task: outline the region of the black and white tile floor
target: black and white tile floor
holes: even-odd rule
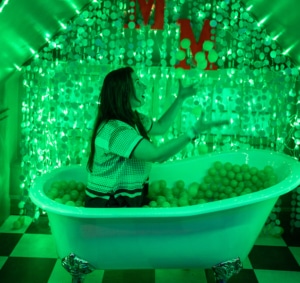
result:
[[[64,269],[61,265],[61,261],[57,257],[55,243],[51,234],[46,216],[40,217],[39,221],[34,223],[30,217],[26,217],[24,227],[17,230],[12,229],[13,222],[19,217],[12,215],[0,226],[0,283],[7,283],[15,282],[22,283],[71,283],[71,277]],[[295,283],[300,282],[300,233],[295,233],[291,234],[285,233],[282,237],[260,236],[257,240],[247,260],[243,262],[243,269],[239,274],[232,277],[228,283]],[[87,275],[85,282],[90,283],[184,283],[214,283],[214,278],[212,270],[197,269],[181,270],[170,269],[166,270],[133,270],[95,271]]]

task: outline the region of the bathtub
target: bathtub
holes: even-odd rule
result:
[[[217,282],[225,282],[233,273],[237,273],[241,267],[241,262],[246,259],[279,196],[289,192],[300,184],[300,163],[295,159],[287,155],[267,150],[239,150],[221,153],[213,153],[180,161],[170,162],[154,165],[150,175],[150,182],[157,180],[164,179],[170,187],[178,179],[184,180],[188,184],[203,178],[207,170],[215,161],[230,162],[237,164],[247,164],[261,168],[267,165],[272,165],[279,179],[277,184],[269,188],[242,196],[192,206],[165,208],[94,208],[72,207],[57,203],[48,198],[45,193],[54,180],[75,180],[85,182],[87,178],[84,166],[70,166],[56,169],[36,179],[30,191],[30,197],[35,205],[47,212],[52,233],[55,239],[58,255],[62,260],[62,265],[73,275],[73,282],[83,282],[84,275],[95,269],[107,270],[112,269],[157,269],[180,268],[213,268]]]

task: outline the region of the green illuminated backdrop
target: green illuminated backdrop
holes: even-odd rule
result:
[[[37,176],[59,166],[78,163],[84,164],[88,154],[89,137],[95,114],[99,92],[103,78],[110,70],[126,65],[133,66],[147,84],[147,102],[142,111],[156,119],[176,96],[178,78],[182,78],[185,84],[199,81],[199,88],[196,94],[184,104],[180,116],[166,135],[155,140],[156,144],[176,136],[197,119],[203,110],[206,119],[232,118],[232,126],[219,132],[213,130],[201,136],[195,145],[190,145],[172,159],[180,159],[201,154],[207,151],[219,151],[242,148],[270,148],[277,151],[283,151],[294,156],[299,156],[300,132],[300,120],[298,116],[300,95],[297,85],[299,73],[298,69],[276,42],[276,35],[267,33],[264,27],[251,16],[251,7],[243,7],[239,1],[202,1],[166,0],[163,14],[158,15],[158,5],[152,5],[147,23],[142,13],[141,1],[100,1],[94,1],[68,23],[61,23],[63,30],[53,38],[47,38],[48,44],[34,54],[34,58],[24,67],[24,95],[22,99],[22,137],[21,148],[22,160],[21,187],[27,189]],[[196,53],[191,49],[191,39],[182,39],[182,27],[179,23],[184,15],[190,24],[197,42],[207,19],[211,30],[210,39],[204,42],[201,50]],[[292,206],[292,226],[300,227],[300,206],[297,199],[299,192],[294,191]],[[279,224],[276,214],[280,211],[280,200],[269,218],[272,225]],[[159,18],[162,22],[163,29],[152,29]],[[184,69],[179,66],[182,61],[193,68]]]

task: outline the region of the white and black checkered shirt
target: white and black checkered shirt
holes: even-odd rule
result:
[[[151,168],[151,163],[140,160],[134,158],[130,158],[131,153],[138,144],[143,138],[140,134],[139,131],[126,123],[118,120],[111,120],[101,126],[95,141],[95,153],[93,167],[93,172],[88,172],[87,194],[92,197],[98,196],[108,199],[110,194],[114,194],[116,197],[120,195],[133,198],[141,194],[141,189],[143,188],[143,184],[147,181]],[[148,132],[152,126],[152,120],[146,116],[140,114],[141,121]]]

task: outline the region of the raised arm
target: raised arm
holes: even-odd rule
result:
[[[185,147],[188,143],[194,139],[202,132],[214,127],[220,127],[224,125],[228,125],[230,121],[226,120],[212,122],[208,122],[210,123],[205,122],[201,119],[201,120],[197,121],[193,127],[187,132],[183,134],[177,138],[171,140],[159,146],[155,146],[154,144],[147,140],[143,139],[137,146],[132,153],[132,157],[150,162],[162,162],[167,160],[178,152]]]
[[[196,85],[189,86],[187,87],[183,87],[182,84],[181,80],[179,80],[179,86],[178,95],[174,101],[167,110],[161,117],[158,121],[154,122],[151,131],[148,133],[151,135],[162,135],[167,132],[167,131],[173,123],[180,110],[182,105],[186,98],[187,98],[195,94],[195,89]]]

